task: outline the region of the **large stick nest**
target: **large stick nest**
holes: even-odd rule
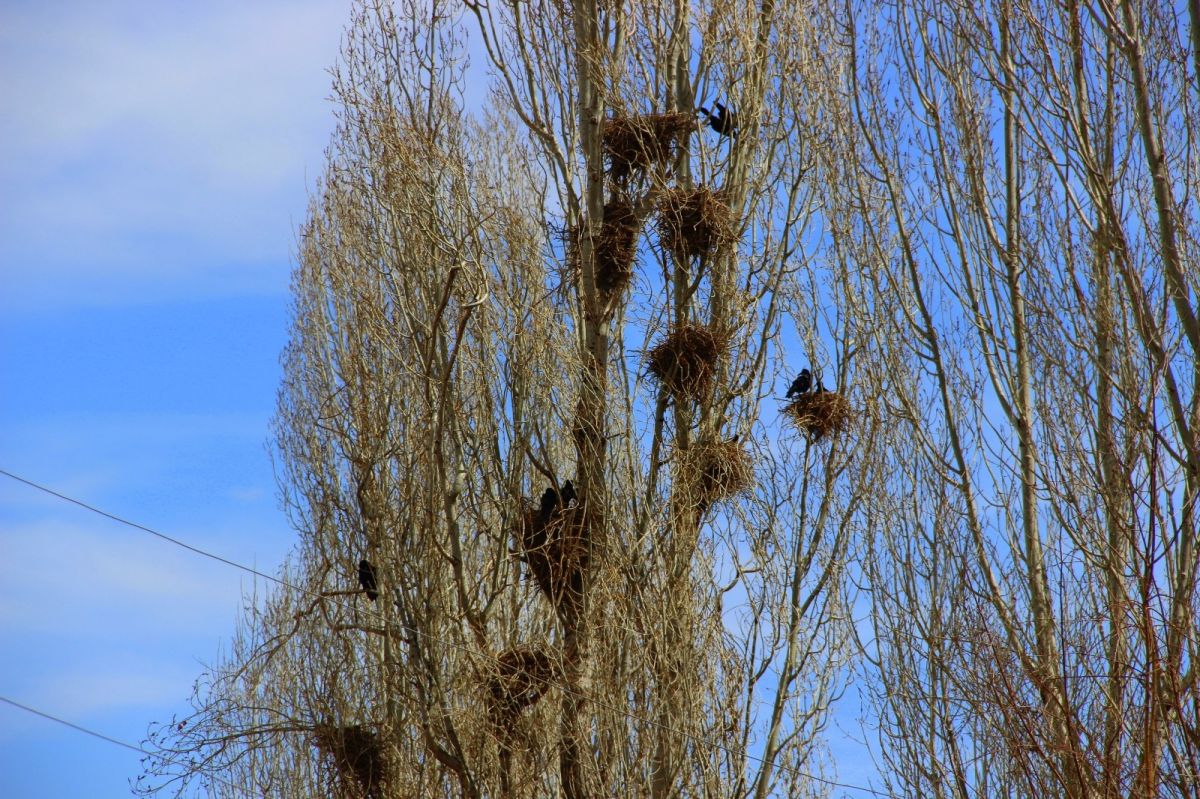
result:
[[[670,333],[666,338],[653,347],[649,354],[649,372],[676,397],[687,397],[698,400],[709,392],[718,361],[728,348],[728,337],[704,325],[693,323],[686,323]]]
[[[377,733],[360,725],[340,727],[329,725],[318,725],[314,731],[313,738],[314,745],[330,759],[340,778],[342,797],[358,799],[381,799],[384,795],[384,786],[389,777],[389,766],[383,744]]]
[[[569,509],[557,505],[548,518],[543,516],[537,503],[524,499],[519,510],[516,535],[520,549],[518,555],[526,564],[536,584],[558,610],[562,611],[565,605],[578,604],[582,597],[584,573],[589,565],[590,534],[584,505],[582,501]]]
[[[664,246],[682,260],[706,255],[718,247],[736,241],[737,235],[734,226],[732,213],[723,194],[702,186],[691,190],[677,189],[665,192],[659,204],[659,226],[660,238]]]
[[[680,145],[698,125],[695,115],[688,113],[672,113],[631,116],[615,115],[604,120],[602,132],[603,149],[609,164],[609,172],[616,180],[622,180],[635,171],[644,171],[654,164],[664,165],[673,159]]]
[[[694,442],[682,455],[679,474],[688,493],[703,508],[722,500],[730,498],[753,486],[753,472],[751,456],[739,442],[731,441]]]
[[[784,413],[815,442],[828,435],[843,431],[852,419],[852,409],[847,399],[837,392],[821,390],[802,394],[784,408]]]
[[[510,648],[499,654],[489,666],[487,682],[490,695],[489,704],[495,721],[500,724],[508,724],[526,708],[536,703],[561,676],[561,666],[550,651],[544,646],[524,646]]]
[[[614,196],[604,207],[604,215],[599,232],[592,239],[595,270],[595,282],[598,290],[609,295],[622,291],[628,284],[632,276],[641,221],[629,201],[621,196]],[[569,229],[568,234],[569,259],[578,269],[582,233],[577,229]]]

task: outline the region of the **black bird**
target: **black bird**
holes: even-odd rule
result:
[[[374,602],[378,596],[376,574],[373,566],[365,559],[360,561],[358,569],[358,578],[360,585],[370,600]]]
[[[546,489],[541,496],[540,507],[541,517],[543,522],[548,521],[554,510],[558,502],[558,495],[552,486]]]
[[[803,369],[792,383],[786,394],[786,398],[790,400],[808,392],[812,386],[812,375],[809,369]],[[818,385],[821,383],[818,378]]]
[[[737,136],[737,114],[719,102],[714,102],[716,113],[712,113],[706,107],[700,107],[699,111],[707,117],[707,123],[714,131],[723,136]]]
[[[572,503],[577,502],[578,498],[575,489],[571,480],[567,480],[564,484],[561,491],[561,499],[564,507],[570,507]]]

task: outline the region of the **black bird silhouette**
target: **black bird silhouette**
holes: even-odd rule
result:
[[[374,602],[378,596],[376,574],[373,566],[365,559],[360,561],[358,569],[358,578],[360,585],[370,600]]]
[[[786,399],[792,399],[808,392],[812,386],[812,375],[809,369],[803,369],[792,383],[786,394]],[[818,378],[818,385],[821,383]]]
[[[570,507],[573,502],[577,502],[578,498],[575,489],[571,480],[567,480],[564,484],[561,491],[561,499],[564,507]]]
[[[546,488],[541,497],[540,504],[540,511],[543,522],[548,521],[554,510],[558,502],[558,495],[552,486]]]
[[[716,113],[712,113],[706,107],[700,107],[699,111],[707,117],[707,123],[714,131],[723,136],[736,136],[738,127],[736,112],[732,111],[719,102],[714,102]]]

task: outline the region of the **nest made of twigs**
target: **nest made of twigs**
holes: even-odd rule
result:
[[[516,534],[519,547],[518,557],[527,565],[529,572],[540,589],[561,612],[567,604],[578,602],[582,598],[583,576],[589,564],[590,535],[583,503],[567,508],[556,506],[547,518],[543,515],[539,506],[531,501],[523,500],[519,511]]]
[[[751,487],[753,483],[752,457],[741,444],[734,440],[695,443],[683,452],[679,470],[679,474],[690,495],[704,508],[714,503],[734,496]]]
[[[389,766],[383,743],[376,732],[360,725],[338,727],[330,725],[320,725],[313,731],[313,744],[331,760],[341,780],[343,796],[365,797],[365,799],[378,799],[384,796],[383,787],[388,778]]]
[[[545,646],[521,646],[507,649],[498,655],[490,665],[487,683],[490,695],[489,704],[495,721],[502,724],[510,722],[526,708],[536,703],[561,676],[561,665]]]
[[[665,192],[659,204],[659,231],[662,244],[682,260],[695,257],[702,257],[718,247],[736,240],[736,232],[732,213],[723,194],[702,186],[691,190],[677,189]]]
[[[614,115],[604,121],[602,131],[602,146],[609,165],[609,172],[616,180],[622,180],[635,171],[644,171],[654,164],[666,164],[674,157],[680,144],[699,125],[696,116],[690,113],[627,115]]]
[[[617,194],[604,207],[604,216],[598,233],[592,240],[595,269],[595,281],[597,289],[607,294],[614,294],[624,289],[631,280],[641,222],[630,201]],[[578,269],[582,233],[576,227],[567,231],[569,261]]]
[[[852,417],[852,409],[847,399],[835,391],[819,390],[802,394],[785,407],[784,412],[794,423],[814,441],[819,440],[827,435],[843,431],[848,425]]]
[[[649,351],[649,372],[676,397],[683,396],[698,400],[709,391],[718,361],[728,348],[728,336],[702,324],[686,323],[676,329]]]

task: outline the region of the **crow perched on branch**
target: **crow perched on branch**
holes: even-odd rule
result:
[[[706,107],[700,107],[699,112],[705,115],[708,126],[722,136],[729,136],[733,137],[737,135],[737,114],[719,102],[714,102],[716,113],[712,113]]]
[[[376,575],[374,568],[368,560],[364,559],[360,561],[358,569],[358,578],[360,586],[367,596],[372,602],[376,601],[378,596]]]
[[[786,394],[787,399],[793,399],[808,392],[812,386],[812,375],[809,369],[804,369],[798,375],[789,388]]]
[[[564,508],[570,507],[572,503],[577,502],[578,498],[575,489],[571,480],[567,480],[564,484],[561,491],[561,499]]]

